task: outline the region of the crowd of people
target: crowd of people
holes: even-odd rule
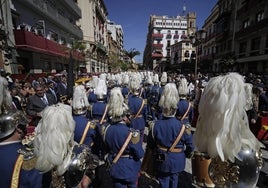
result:
[[[268,95],[266,91],[268,84],[267,78],[250,74],[244,77],[236,73],[221,75],[198,74],[198,79],[193,75],[187,75],[164,72],[160,74],[148,71],[136,72],[102,73],[97,76],[86,76],[73,87],[73,93],[71,98],[67,95],[67,75],[53,76],[39,78],[31,82],[21,81],[6,75],[0,76],[0,102],[1,106],[0,131],[0,172],[6,176],[0,179],[0,186],[5,188],[12,187],[72,187],[110,187],[121,188],[125,187],[134,188],[139,186],[139,176],[147,172],[150,160],[153,160],[152,174],[162,188],[177,187],[180,180],[178,174],[185,169],[186,158],[191,158],[197,148],[213,156],[217,156],[217,151],[221,151],[220,155],[222,159],[228,158],[233,160],[234,156],[224,149],[214,148],[213,153],[210,148],[219,147],[214,145],[207,149],[208,144],[193,136],[205,137],[208,128],[203,124],[219,108],[216,103],[218,99],[232,99],[231,92],[246,91],[239,96],[246,100],[250,100],[251,107],[239,106],[241,111],[246,110],[248,123],[248,130],[253,129],[259,117],[268,115]],[[238,142],[232,154],[249,145]],[[209,100],[216,97],[210,104],[213,104],[209,113],[206,110]],[[252,140],[249,146],[257,150],[260,146]],[[235,101],[230,101],[220,105],[234,105],[239,103]],[[226,124],[225,119],[220,119],[223,123],[218,126],[218,131]],[[230,85],[230,82],[238,82],[241,87]],[[210,125],[220,120],[211,118]],[[248,93],[244,86],[244,82],[248,84]],[[216,83],[215,78],[225,78]],[[206,87],[210,88],[213,83],[214,88],[206,91]],[[225,112],[231,108],[227,107],[221,109]],[[249,134],[240,136],[245,140]],[[82,163],[74,164],[75,159]],[[31,163],[32,168],[24,164]],[[241,114],[236,114],[238,119]],[[218,132],[212,132],[215,136]],[[217,90],[222,90],[218,94]],[[223,113],[222,117],[227,115]]]

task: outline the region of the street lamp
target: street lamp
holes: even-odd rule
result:
[[[196,80],[197,78],[198,62],[197,56],[198,54],[198,46],[202,43],[206,36],[206,31],[202,29],[200,30],[198,30],[195,34],[190,36],[191,42],[193,45],[197,47],[196,50],[195,65],[194,73],[195,77]]]

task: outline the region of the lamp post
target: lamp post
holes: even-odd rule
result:
[[[197,54],[198,56],[198,46],[202,43],[206,36],[206,31],[202,29],[200,30],[198,30],[195,34],[190,36],[191,42],[193,45],[197,47],[196,50],[195,65],[194,71],[195,79],[197,79],[198,63]]]

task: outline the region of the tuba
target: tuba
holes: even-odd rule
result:
[[[242,149],[238,154],[238,156],[233,163],[229,161],[223,161],[218,157],[212,158],[211,162],[209,166],[209,174],[214,184],[218,187],[229,188],[229,187],[236,188],[244,187],[253,188],[256,186],[260,173],[261,168],[263,164],[262,155],[261,151],[257,152],[250,149]]]

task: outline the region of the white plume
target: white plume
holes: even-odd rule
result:
[[[171,116],[175,113],[177,108],[177,104],[179,100],[178,91],[175,84],[173,83],[169,83],[165,85],[163,92],[160,98],[159,105],[162,109],[163,111],[163,115],[166,116]]]
[[[205,88],[199,104],[199,116],[196,127],[196,131],[194,135],[194,143],[199,151],[208,153],[210,157],[214,157],[219,156],[222,161],[229,159],[233,162],[238,153],[242,148],[249,149],[253,149],[257,152],[260,148],[260,145],[258,141],[252,133],[249,128],[247,115],[245,109],[249,93],[246,93],[245,88],[245,84],[242,76],[237,73],[229,73],[228,75],[211,78]]]
[[[180,96],[181,95],[187,95],[188,93],[188,83],[186,78],[181,78],[179,82],[179,87],[178,88]]]
[[[37,169],[45,173],[55,167],[58,175],[62,175],[67,170],[71,157],[73,147],[75,143],[73,138],[74,134],[75,123],[72,117],[72,110],[71,106],[60,103],[46,107],[42,112],[42,118],[35,129],[36,136],[34,142],[34,151],[37,157],[36,168]]]
[[[117,87],[116,87],[111,90],[111,94],[107,106],[108,104],[108,113],[110,117],[111,117],[113,121],[115,121],[121,118],[123,114],[127,112],[128,108],[128,107],[124,102],[124,98],[121,91],[121,88]]]
[[[86,108],[90,105],[89,104],[86,92],[85,87],[84,85],[79,85],[75,86],[73,95],[72,104],[73,109],[81,109]]]
[[[12,98],[8,89],[8,84],[7,80],[3,77],[0,76],[0,114],[2,114],[2,108],[1,108],[3,104],[6,107],[11,108],[12,104]]]

